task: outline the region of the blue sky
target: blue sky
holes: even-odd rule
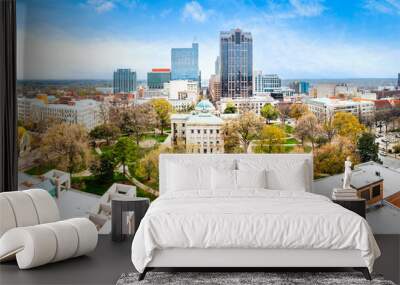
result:
[[[215,59],[219,52],[219,31],[238,27],[253,33],[254,68],[269,73],[277,73],[284,78],[337,78],[360,77],[395,77],[400,70],[400,0],[363,0],[355,1],[335,0],[285,0],[242,1],[238,0],[182,1],[96,0],[17,0],[18,30],[18,77],[28,79],[110,79],[114,68],[127,67],[137,70],[139,78],[144,79],[147,71],[154,67],[170,67],[170,48],[189,46],[195,38],[200,45],[200,69],[205,80],[213,73]]]

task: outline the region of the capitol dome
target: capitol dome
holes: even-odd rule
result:
[[[215,108],[213,104],[207,99],[203,99],[196,105],[195,110],[197,111],[206,112],[210,112],[215,111]]]

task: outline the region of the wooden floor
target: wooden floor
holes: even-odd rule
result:
[[[4,263],[0,265],[0,285],[26,284],[111,284],[115,284],[122,273],[135,271],[131,262],[130,253],[131,242],[127,241],[119,243],[112,242],[110,236],[99,236],[99,242],[96,250],[87,256],[80,257],[28,270],[19,270],[15,262]],[[382,256],[375,263],[375,272],[383,274],[385,278],[393,281],[400,285],[400,235],[377,235],[376,238],[382,252]]]

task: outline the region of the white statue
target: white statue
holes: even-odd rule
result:
[[[345,167],[343,183],[343,189],[351,189],[351,188],[350,183],[351,185],[352,168],[351,170],[352,162],[350,161],[350,157],[347,157],[346,161],[345,162]]]

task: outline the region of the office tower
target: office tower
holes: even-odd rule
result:
[[[400,89],[400,73],[398,73],[398,80],[397,85]]]
[[[308,82],[302,81],[294,81],[294,82],[290,84],[290,88],[294,89],[295,93],[298,94],[308,94],[309,92],[309,86],[310,86]]]
[[[164,83],[166,83],[170,82],[171,78],[171,70],[167,68],[155,68],[151,70],[153,71],[147,73],[147,84],[149,89],[163,89],[164,85]]]
[[[252,36],[250,32],[244,32],[239,29],[229,31],[220,33],[220,59],[221,81],[221,97],[227,97],[231,98],[246,97],[252,96],[253,88],[253,65]]]
[[[210,79],[209,80],[209,92],[210,98],[212,102],[216,102],[220,101],[221,93],[221,87],[220,76],[218,75],[211,75]]]
[[[130,93],[136,91],[136,73],[135,71],[131,71],[131,69],[118,69],[114,72],[113,79],[113,92],[116,93]]]
[[[281,88],[281,80],[278,75],[274,74],[263,74],[262,71],[257,71],[255,72],[254,73],[254,91],[255,93],[259,93],[272,92],[280,88]]]
[[[199,81],[198,52],[198,43],[192,43],[192,48],[171,48],[171,80],[192,80]]]

